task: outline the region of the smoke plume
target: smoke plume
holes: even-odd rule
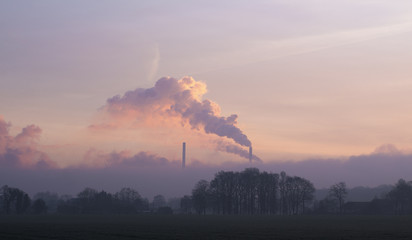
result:
[[[249,152],[246,150],[236,145],[226,142],[221,141],[217,141],[217,146],[216,150],[235,154],[247,159],[249,158]],[[252,160],[259,162],[263,162],[262,161],[258,156],[254,155],[252,155]]]
[[[133,122],[138,122],[145,118],[151,120],[160,118],[165,120],[177,118],[180,123],[184,125],[189,125],[192,129],[201,130],[208,134],[212,134],[230,139],[241,146],[250,147],[251,143],[247,136],[236,126],[238,116],[235,114],[225,117],[220,115],[221,110],[218,104],[208,99],[202,101],[202,97],[206,92],[206,85],[189,77],[185,77],[179,80],[169,77],[165,77],[160,79],[156,82],[154,87],[146,89],[141,88],[131,91],[126,92],[123,96],[118,95],[108,99],[106,104],[102,109],[115,119],[121,119],[119,122],[127,118]],[[248,158],[248,154],[245,155],[240,147],[227,143],[226,145],[218,146],[219,150],[237,154],[240,156]],[[91,129],[100,129],[115,125],[113,122],[90,126]]]

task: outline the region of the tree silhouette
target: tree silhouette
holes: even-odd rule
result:
[[[62,201],[64,200],[58,197],[60,196],[56,193],[54,193],[46,191],[47,192],[40,192],[35,194],[33,198],[34,200],[41,199],[44,201],[47,207],[47,212],[52,213],[52,212],[56,212],[60,201]]]
[[[275,214],[277,211],[277,194],[279,186],[278,182],[279,178],[278,174],[263,172],[259,175],[259,181],[257,189],[258,207],[260,209],[259,213],[262,214]]]
[[[0,199],[2,207],[2,211],[6,214],[19,214],[26,213],[29,209],[31,201],[30,198],[27,193],[17,188],[12,188],[5,185],[0,189],[0,193],[1,199]]]
[[[189,214],[187,213],[191,213],[192,205],[192,200],[190,196],[186,195],[182,197],[180,201],[180,206],[182,213]]]
[[[137,199],[141,199],[141,197],[139,193],[135,190],[130,188],[122,188],[120,191],[115,194],[115,197],[120,200],[123,201],[131,203],[137,200]]]
[[[125,213],[132,213],[141,212],[148,209],[147,203],[146,202],[140,195],[137,190],[136,190],[129,188],[122,188],[120,191],[114,194],[114,198],[116,206],[118,212]]]
[[[281,192],[282,198],[281,196],[282,206],[282,214],[286,215],[290,215],[303,214],[305,211],[306,206],[306,202],[312,201],[315,188],[311,182],[303,178],[295,176],[294,177],[288,176],[282,171],[281,178]]]
[[[241,172],[221,171],[217,173],[209,185],[203,180],[197,183],[192,192],[193,205],[198,213],[205,213],[205,208],[210,208],[214,213],[221,214],[276,214],[280,206],[282,214],[304,214],[306,207],[306,203],[312,201],[315,189],[312,183],[304,178],[287,176],[286,173],[282,172],[280,181],[278,174],[264,172],[260,172],[257,168],[248,168]],[[278,192],[280,192],[281,203],[279,206]]]
[[[344,209],[343,208],[345,199],[346,199],[348,193],[347,190],[345,182],[339,182],[339,183],[332,185],[329,190],[329,194],[332,199],[336,199],[338,203],[339,213],[341,213],[342,214]]]
[[[288,206],[287,191],[286,186],[287,176],[285,172],[283,170],[280,175],[279,187],[280,195],[280,210],[282,215],[286,215],[287,213]]]
[[[46,204],[44,200],[40,198],[41,199],[36,199],[33,203],[32,207],[34,215],[35,214],[46,214],[47,212],[47,208]]]
[[[412,203],[412,186],[411,182],[407,182],[403,179],[399,179],[397,183],[395,185],[394,189],[389,192],[388,195],[389,199],[393,202],[394,207],[394,211],[398,214],[405,214],[409,212],[410,212]]]
[[[209,183],[205,180],[200,180],[195,186],[193,190],[192,191],[192,196],[193,206],[195,210],[198,214],[206,214],[206,210],[208,201],[209,189]]]

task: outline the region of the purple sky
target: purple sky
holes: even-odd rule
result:
[[[349,186],[392,183],[402,176],[408,180],[407,170],[411,169],[412,119],[412,85],[410,65],[412,59],[412,2],[408,1],[337,1],[319,0],[297,1],[145,1],[60,1],[44,0],[36,1],[6,0],[0,2],[0,132],[0,183],[25,187],[26,191],[56,190],[63,186],[72,194],[88,185],[115,191],[128,183],[149,195],[173,189],[162,181],[177,185],[176,194],[187,193],[198,178],[210,179],[220,168],[240,170],[247,166],[257,166],[262,170],[278,172],[284,170],[291,174],[307,177],[318,187],[326,187],[338,181],[346,181]],[[182,141],[188,144],[188,167],[183,174],[179,167]],[[252,144],[256,162],[247,164],[248,148]],[[150,190],[141,183],[152,183]]]

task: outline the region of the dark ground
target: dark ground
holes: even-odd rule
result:
[[[81,215],[71,216],[48,215],[46,216],[0,216],[0,239],[115,239],[248,239],[412,239],[412,216],[294,216],[290,217],[270,216],[201,216],[193,215],[189,216],[181,215],[162,216],[158,215],[135,215],[131,216],[121,215],[110,215],[88,216]]]

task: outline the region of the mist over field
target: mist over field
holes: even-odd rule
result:
[[[250,167],[255,167],[263,171],[278,173],[285,171],[288,175],[304,177],[312,182],[317,189],[326,188],[337,182],[344,181],[351,188],[359,186],[374,187],[385,184],[393,184],[399,179],[411,180],[410,175],[412,168],[411,156],[404,154],[375,153],[370,155],[354,156],[346,160],[338,159],[312,159],[296,162],[287,161],[281,162],[255,163],[225,163],[218,165],[206,165],[199,162],[190,163],[183,170],[179,161],[171,162],[165,158],[163,162],[139,161],[122,162],[105,167],[97,168],[86,168],[42,169],[29,169],[10,167],[1,167],[0,172],[0,184],[6,184],[23,189],[32,195],[41,191],[50,191],[65,194],[75,195],[85,188],[89,187],[114,193],[124,187],[131,187],[139,191],[141,195],[150,198],[159,193],[168,197],[178,197],[190,194],[195,184],[202,179],[210,181],[216,173],[222,170],[227,171],[240,171]]]

